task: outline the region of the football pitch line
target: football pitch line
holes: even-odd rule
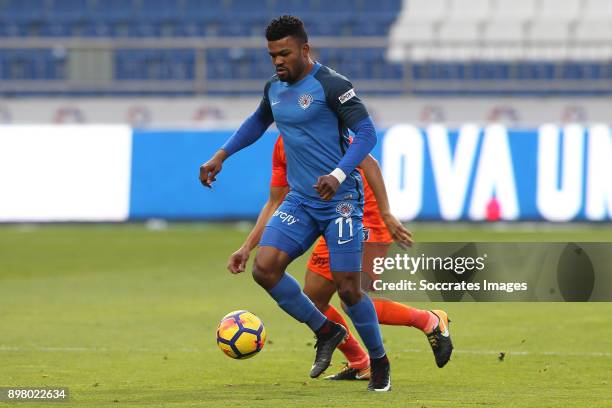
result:
[[[44,346],[34,347],[19,347],[0,345],[0,352],[73,352],[96,353],[123,352],[160,353],[178,352],[185,353],[201,353],[202,350],[194,348],[162,349],[139,348],[121,349],[82,347],[48,347]],[[572,352],[550,351],[500,351],[472,349],[455,349],[452,354],[489,355],[498,355],[503,352],[506,356],[552,356],[599,357],[607,357],[612,358],[612,352]],[[399,352],[406,353],[429,353],[431,350],[421,349],[403,349]],[[273,350],[266,350],[266,353],[285,352],[288,350],[271,349]]]

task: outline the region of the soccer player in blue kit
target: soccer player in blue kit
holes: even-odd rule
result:
[[[208,161],[200,167],[200,180],[204,186],[211,187],[226,158],[257,141],[274,121],[283,136],[287,165],[287,176],[290,192],[268,223],[261,239],[253,267],[253,277],[289,315],[309,326],[316,335],[316,357],[309,376],[316,378],[329,366],[334,349],[344,340],[347,333],[344,327],[327,319],[302,291],[298,282],[285,271],[288,265],[307,250],[320,235],[324,236],[329,249],[331,270],[339,296],[347,306],[347,311],[366,347],[371,361],[371,374],[368,391],[387,391],[391,388],[390,365],[384,349],[376,312],[371,300],[360,288],[363,229],[363,190],[361,177],[356,168],[376,145],[376,132],[372,120],[349,80],[327,67],[312,61],[306,32],[301,19],[285,15],[273,20],[266,29],[268,50],[277,73],[266,83],[262,100],[258,108]],[[349,145],[348,128],[354,132],[353,142]]]

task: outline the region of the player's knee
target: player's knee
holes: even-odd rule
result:
[[[268,263],[262,262],[257,257],[253,265],[252,275],[255,281],[261,286],[267,290],[273,288],[276,284],[278,280],[278,274],[274,267]]]
[[[346,305],[351,306],[352,306],[358,303],[361,298],[361,293],[353,291],[354,290],[339,290],[338,292],[339,296]]]
[[[338,283],[338,294],[343,303],[349,306],[351,306],[359,302],[361,298],[362,294],[360,289],[358,285],[349,280]]]

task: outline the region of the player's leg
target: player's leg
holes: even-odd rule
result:
[[[398,302],[379,297],[371,297],[377,312],[377,316],[380,324],[389,325],[401,325],[415,327],[425,332],[431,332],[437,323],[437,317],[430,311],[413,308]],[[381,278],[373,273],[373,265],[374,259],[387,256],[390,244],[382,242],[365,242],[363,246],[363,264],[362,287],[365,291],[370,292],[372,287],[373,280]]]
[[[364,241],[363,246],[361,287],[366,292],[372,292],[372,282],[376,279],[380,279],[380,276],[373,273],[374,258],[386,257],[391,244],[387,242],[373,242],[371,237],[375,235],[374,230],[370,228],[367,235],[368,239]]]
[[[304,292],[313,302],[318,309],[323,313],[329,308],[329,302],[336,291],[335,285],[329,269],[329,253],[324,239],[321,236],[317,241],[307,263],[307,268],[304,285]]]
[[[332,380],[364,380],[369,379],[369,356],[361,346],[358,341],[349,330],[348,325],[344,318],[330,302],[333,295],[336,291],[336,287],[329,266],[329,254],[324,238],[319,238],[308,261],[304,287],[304,293],[313,301],[315,305],[328,319],[344,326],[347,330],[347,339],[337,347],[347,359],[348,363],[345,369],[336,374],[325,378]]]
[[[449,361],[452,353],[453,347],[449,332],[449,320],[446,312],[439,310],[429,311],[416,308],[381,297],[372,297],[372,301],[376,310],[379,324],[388,325],[414,327],[421,330],[427,337],[433,352],[437,366],[441,368]],[[370,238],[375,241],[364,242],[363,263],[363,269],[361,285],[362,289],[367,292],[371,291],[373,280],[380,278],[373,271],[373,259],[386,256],[391,243],[385,242],[376,242],[376,234],[375,229],[370,231]],[[346,311],[346,307],[343,303],[342,308]]]
[[[292,276],[285,272],[286,268],[293,259],[301,255],[306,249],[310,247],[319,234],[317,225],[308,214],[303,211],[299,198],[292,197],[290,193],[270,220],[263,234],[255,259],[253,267],[253,276],[256,282],[266,290],[282,309],[297,320],[306,323],[317,336],[317,353],[314,364],[325,369],[330,365],[332,352],[346,335],[346,331],[342,326],[330,321],[317,309],[309,298],[303,293],[299,284]],[[323,357],[320,350],[324,350]]]
[[[360,282],[362,255],[362,240],[363,228],[360,209],[356,203],[340,203],[336,209],[342,215],[329,222],[325,231],[325,237],[330,253],[330,267],[340,297],[347,307],[347,312],[366,347],[369,353],[371,369],[371,378],[367,389],[377,391],[388,391],[390,387],[390,368],[388,359],[382,342],[382,338],[374,306],[369,296],[361,291]],[[344,204],[347,208],[339,208]]]
[[[339,295],[346,306],[346,310],[368,351],[370,362],[370,367],[371,375],[368,389],[374,391],[388,391],[390,388],[390,365],[382,341],[382,337],[374,306],[371,300],[367,294],[362,292],[360,286],[360,272],[333,271],[333,275]],[[332,270],[336,267],[332,259],[339,256],[331,251],[330,256],[332,260]]]
[[[400,325],[418,328],[427,336],[438,367],[443,367],[450,359],[453,347],[448,328],[448,315],[442,310],[429,311],[415,308],[402,303],[379,297],[373,297],[372,300],[374,304],[380,324],[389,325]],[[369,241],[364,243],[362,286],[368,292],[371,288],[371,282],[379,278],[373,271],[373,263],[375,258],[386,257],[390,246],[389,242],[376,242],[377,240],[384,241],[381,234],[377,233],[376,229],[371,229],[369,236]]]
[[[347,332],[345,339],[338,347],[348,361],[348,370],[342,374],[342,378],[335,378],[325,377],[329,379],[369,379],[369,356],[361,346],[356,338],[353,336],[345,319],[335,307],[329,303],[331,298],[336,291],[334,282],[326,279],[310,270],[307,270],[305,281],[304,291],[311,299],[317,307],[329,320],[339,324],[346,328]],[[348,374],[352,374],[352,378],[348,378]]]
[[[299,321],[305,323],[315,332],[322,327],[326,319],[314,306],[310,300],[302,292],[299,284],[290,274],[285,273],[285,269],[293,259],[289,254],[275,247],[269,246],[264,246],[258,249],[253,268],[253,276],[255,281],[267,291],[276,301],[279,306],[286,312]]]

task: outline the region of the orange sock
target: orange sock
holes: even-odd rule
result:
[[[345,341],[338,346],[338,348],[348,360],[349,367],[357,369],[363,369],[369,367],[369,356],[352,334],[349,329],[347,323],[342,315],[338,312],[339,311],[330,304],[324,315],[331,321],[341,324],[347,329],[348,337]]]
[[[401,325],[415,327],[427,333],[431,332],[437,323],[438,320],[434,314],[426,310],[421,310],[396,302],[385,299],[372,298],[377,314],[378,319],[380,324],[391,325]]]

